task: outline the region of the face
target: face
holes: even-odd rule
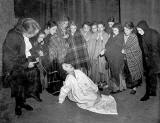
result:
[[[70,64],[63,63],[62,66],[63,70],[64,70],[68,73],[70,73],[74,71],[74,67]]]
[[[86,33],[87,32],[90,30],[90,26],[89,26],[85,24],[83,27],[83,29]]]
[[[144,31],[140,28],[137,27],[137,30],[140,35],[144,35]]]
[[[103,24],[98,24],[98,31],[103,31],[104,29],[104,28]]]
[[[35,34],[36,36],[39,31],[40,30],[38,30],[35,31],[35,32],[31,34],[25,33],[24,34],[26,37],[31,38],[35,36]]]
[[[77,29],[78,28],[74,25],[71,25],[70,27],[71,33],[75,33]]]
[[[133,29],[131,29],[124,27],[124,31],[126,35],[130,35]]]
[[[108,22],[109,27],[110,27],[111,29],[114,24],[114,22]]]
[[[120,29],[116,28],[111,29],[113,30],[114,35],[118,35],[119,34],[119,30]]]
[[[38,40],[39,43],[42,42],[45,37],[45,35],[44,34],[40,34],[37,40]]]
[[[50,28],[50,34],[53,35],[55,34],[57,30],[57,26],[54,26]]]
[[[97,32],[97,25],[93,25],[92,27],[92,31],[93,33]]]
[[[69,27],[68,26],[69,22],[68,21],[65,21],[61,22],[62,29],[63,28]]]
[[[50,32],[50,28],[46,28],[44,31],[47,36]]]

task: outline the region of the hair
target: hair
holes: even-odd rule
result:
[[[125,22],[124,27],[128,28],[129,29],[134,29],[134,25],[133,22],[129,21],[127,22]]]
[[[95,21],[91,23],[91,27],[95,25],[97,26],[97,22]]]
[[[57,24],[55,21],[51,20],[47,22],[46,27],[47,28],[51,28],[58,25]]]
[[[68,16],[63,15],[59,17],[58,21],[60,22],[64,21],[68,21],[69,23],[70,19]]]
[[[82,26],[83,28],[84,26],[85,25],[91,26],[91,23],[88,21],[87,21],[83,23]]]
[[[115,22],[115,18],[113,17],[109,17],[107,21],[108,22]]]
[[[102,24],[105,28],[105,23],[103,21],[99,21],[97,24],[97,25]]]
[[[70,26],[76,26],[77,28],[77,24],[73,21],[71,21],[70,24]]]
[[[34,19],[30,18],[25,18],[23,19],[19,19],[19,20],[15,28],[16,28],[16,30],[22,33],[33,34],[38,30],[39,31],[41,29],[38,23],[38,21],[37,23]]]
[[[123,30],[121,23],[116,23],[111,27],[113,28],[117,28],[119,31],[120,32],[124,31]]]

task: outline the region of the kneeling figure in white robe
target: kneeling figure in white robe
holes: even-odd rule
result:
[[[72,67],[72,65],[68,64],[63,64],[62,66],[63,68],[68,74],[65,81],[64,80],[64,84],[60,91],[59,99],[59,103],[63,103],[67,95],[71,101],[77,102],[76,103],[80,108],[88,110],[96,113],[105,114],[118,114],[117,112],[117,108],[115,98],[110,95],[104,95],[99,93],[97,85],[86,75],[81,71]]]

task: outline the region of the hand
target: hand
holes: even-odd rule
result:
[[[59,100],[58,103],[62,104],[63,102],[63,100]]]
[[[36,61],[39,62],[41,60],[38,58],[36,58]]]
[[[39,53],[40,56],[44,56],[43,51],[40,50]]]
[[[126,54],[126,52],[123,48],[121,52],[124,54]]]
[[[29,62],[28,67],[29,68],[33,68],[35,63],[38,63],[36,62]]]
[[[105,54],[105,49],[103,49],[100,53],[101,56]]]

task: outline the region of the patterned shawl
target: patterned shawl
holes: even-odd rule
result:
[[[60,62],[58,63],[63,63],[64,61],[64,59],[66,55],[68,46],[64,39],[63,39],[59,36],[55,34],[56,35],[54,35],[50,38],[50,42],[48,48],[49,46],[49,56],[51,61],[53,61],[53,59],[56,59]]]
[[[124,48],[126,52],[127,63],[129,68],[130,74],[131,72],[132,79],[133,81],[136,80],[140,79],[142,77],[143,73],[142,57],[142,52],[139,45],[137,36],[133,33],[128,37],[126,44],[125,43]]]
[[[65,63],[67,63],[72,64],[75,68],[86,67],[84,68],[88,69],[89,61],[89,56],[88,54],[86,42],[82,35],[78,32],[74,32],[76,33],[73,35],[74,36],[70,35],[68,41],[69,46],[66,57],[65,58]]]

